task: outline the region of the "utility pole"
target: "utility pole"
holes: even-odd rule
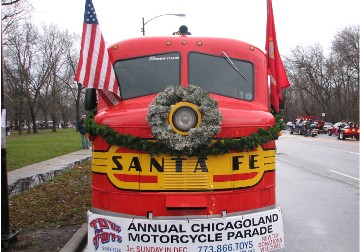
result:
[[[3,66],[3,55],[2,35],[1,38],[1,242],[2,246],[7,247],[9,243],[16,239],[19,232],[12,230],[10,230],[9,211],[8,182],[7,171],[6,146],[6,113],[4,101],[4,89]]]

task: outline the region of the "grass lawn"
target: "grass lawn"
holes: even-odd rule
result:
[[[90,181],[91,183],[90,161],[85,163],[63,173],[46,183],[39,185],[26,192],[17,195],[11,196],[9,201],[10,205],[10,223],[17,229],[25,229],[62,226],[85,223],[86,217],[86,211],[90,209],[91,195],[91,190]]]
[[[27,134],[27,131],[23,131],[23,135],[18,135],[17,132],[12,131],[10,136],[6,137],[7,165],[7,170],[10,171],[32,164],[47,160],[82,149],[81,142],[80,133],[73,128],[69,129],[57,129],[57,132],[52,132],[52,130],[39,130],[37,134]]]
[[[8,251],[59,251],[62,246],[70,239],[73,234],[82,224],[86,222],[86,212],[91,208],[91,166],[89,161],[86,162],[64,172],[47,182],[36,186],[25,192],[15,195],[9,196],[9,221],[12,230],[21,231],[15,242],[11,243]],[[81,142],[80,133],[73,129],[57,129],[57,133],[50,130],[39,130],[39,134],[28,134],[18,135],[17,132],[11,132],[10,136],[6,138],[6,144],[8,171],[14,170],[24,166],[53,158],[82,149]]]
[[[76,167],[62,173],[46,183],[41,184],[21,194],[9,197],[9,210],[11,230],[16,230],[20,232],[16,240],[9,244],[9,248],[3,250],[10,252],[58,251],[66,244],[81,225],[86,222],[86,212],[91,208],[91,173],[90,162],[88,161]]]

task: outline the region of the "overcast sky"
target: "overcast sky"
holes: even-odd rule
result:
[[[154,19],[145,25],[146,36],[157,36],[170,35],[182,25],[187,25],[193,36],[227,37],[246,41],[264,50],[266,34],[266,0],[224,0],[218,1],[206,0],[93,0],[103,35],[106,42],[111,44],[124,39],[141,36],[142,18],[147,21],[159,15],[165,14],[184,13],[186,17],[164,16]],[[337,32],[346,27],[360,24],[360,0],[343,0],[339,1],[329,0],[273,0],[273,7],[279,50],[282,55],[288,54],[297,45],[309,46],[319,42],[326,51],[329,47],[334,36]],[[85,0],[29,0],[35,9],[34,20],[37,24],[42,22],[55,24],[60,28],[65,28],[72,32],[82,34],[82,28]]]

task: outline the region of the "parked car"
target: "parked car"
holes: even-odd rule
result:
[[[325,123],[324,121],[320,120],[315,120],[314,122],[317,126],[318,131],[319,133],[323,133],[323,127]]]
[[[323,128],[323,132],[324,134],[328,133],[329,128],[333,127],[333,124],[330,122],[325,122]]]
[[[335,135],[336,137],[339,127],[343,127],[347,125],[347,123],[345,122],[338,122],[334,124],[333,125],[333,126],[329,128],[327,133],[328,133],[329,136]]]
[[[360,133],[359,129],[354,123],[338,122],[333,125],[333,127],[329,128],[328,133],[329,136],[335,135],[339,139],[343,140],[347,138],[353,138],[357,140],[359,140],[359,133]]]

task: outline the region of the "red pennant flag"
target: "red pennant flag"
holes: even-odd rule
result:
[[[272,0],[268,0],[267,27],[266,42],[265,49],[267,53],[268,70],[269,70],[271,86],[270,87],[270,100],[273,107],[276,112],[279,112],[279,105],[282,100],[282,90],[290,86],[280,55],[278,50],[274,20],[272,5]]]
[[[110,61],[108,53],[99,25],[95,10],[93,5],[92,0],[86,0],[81,48],[79,62],[77,72],[75,77],[75,81],[82,83],[85,87],[97,89],[99,93],[108,105],[116,105],[120,100],[120,94],[118,82],[115,75],[112,64]]]

